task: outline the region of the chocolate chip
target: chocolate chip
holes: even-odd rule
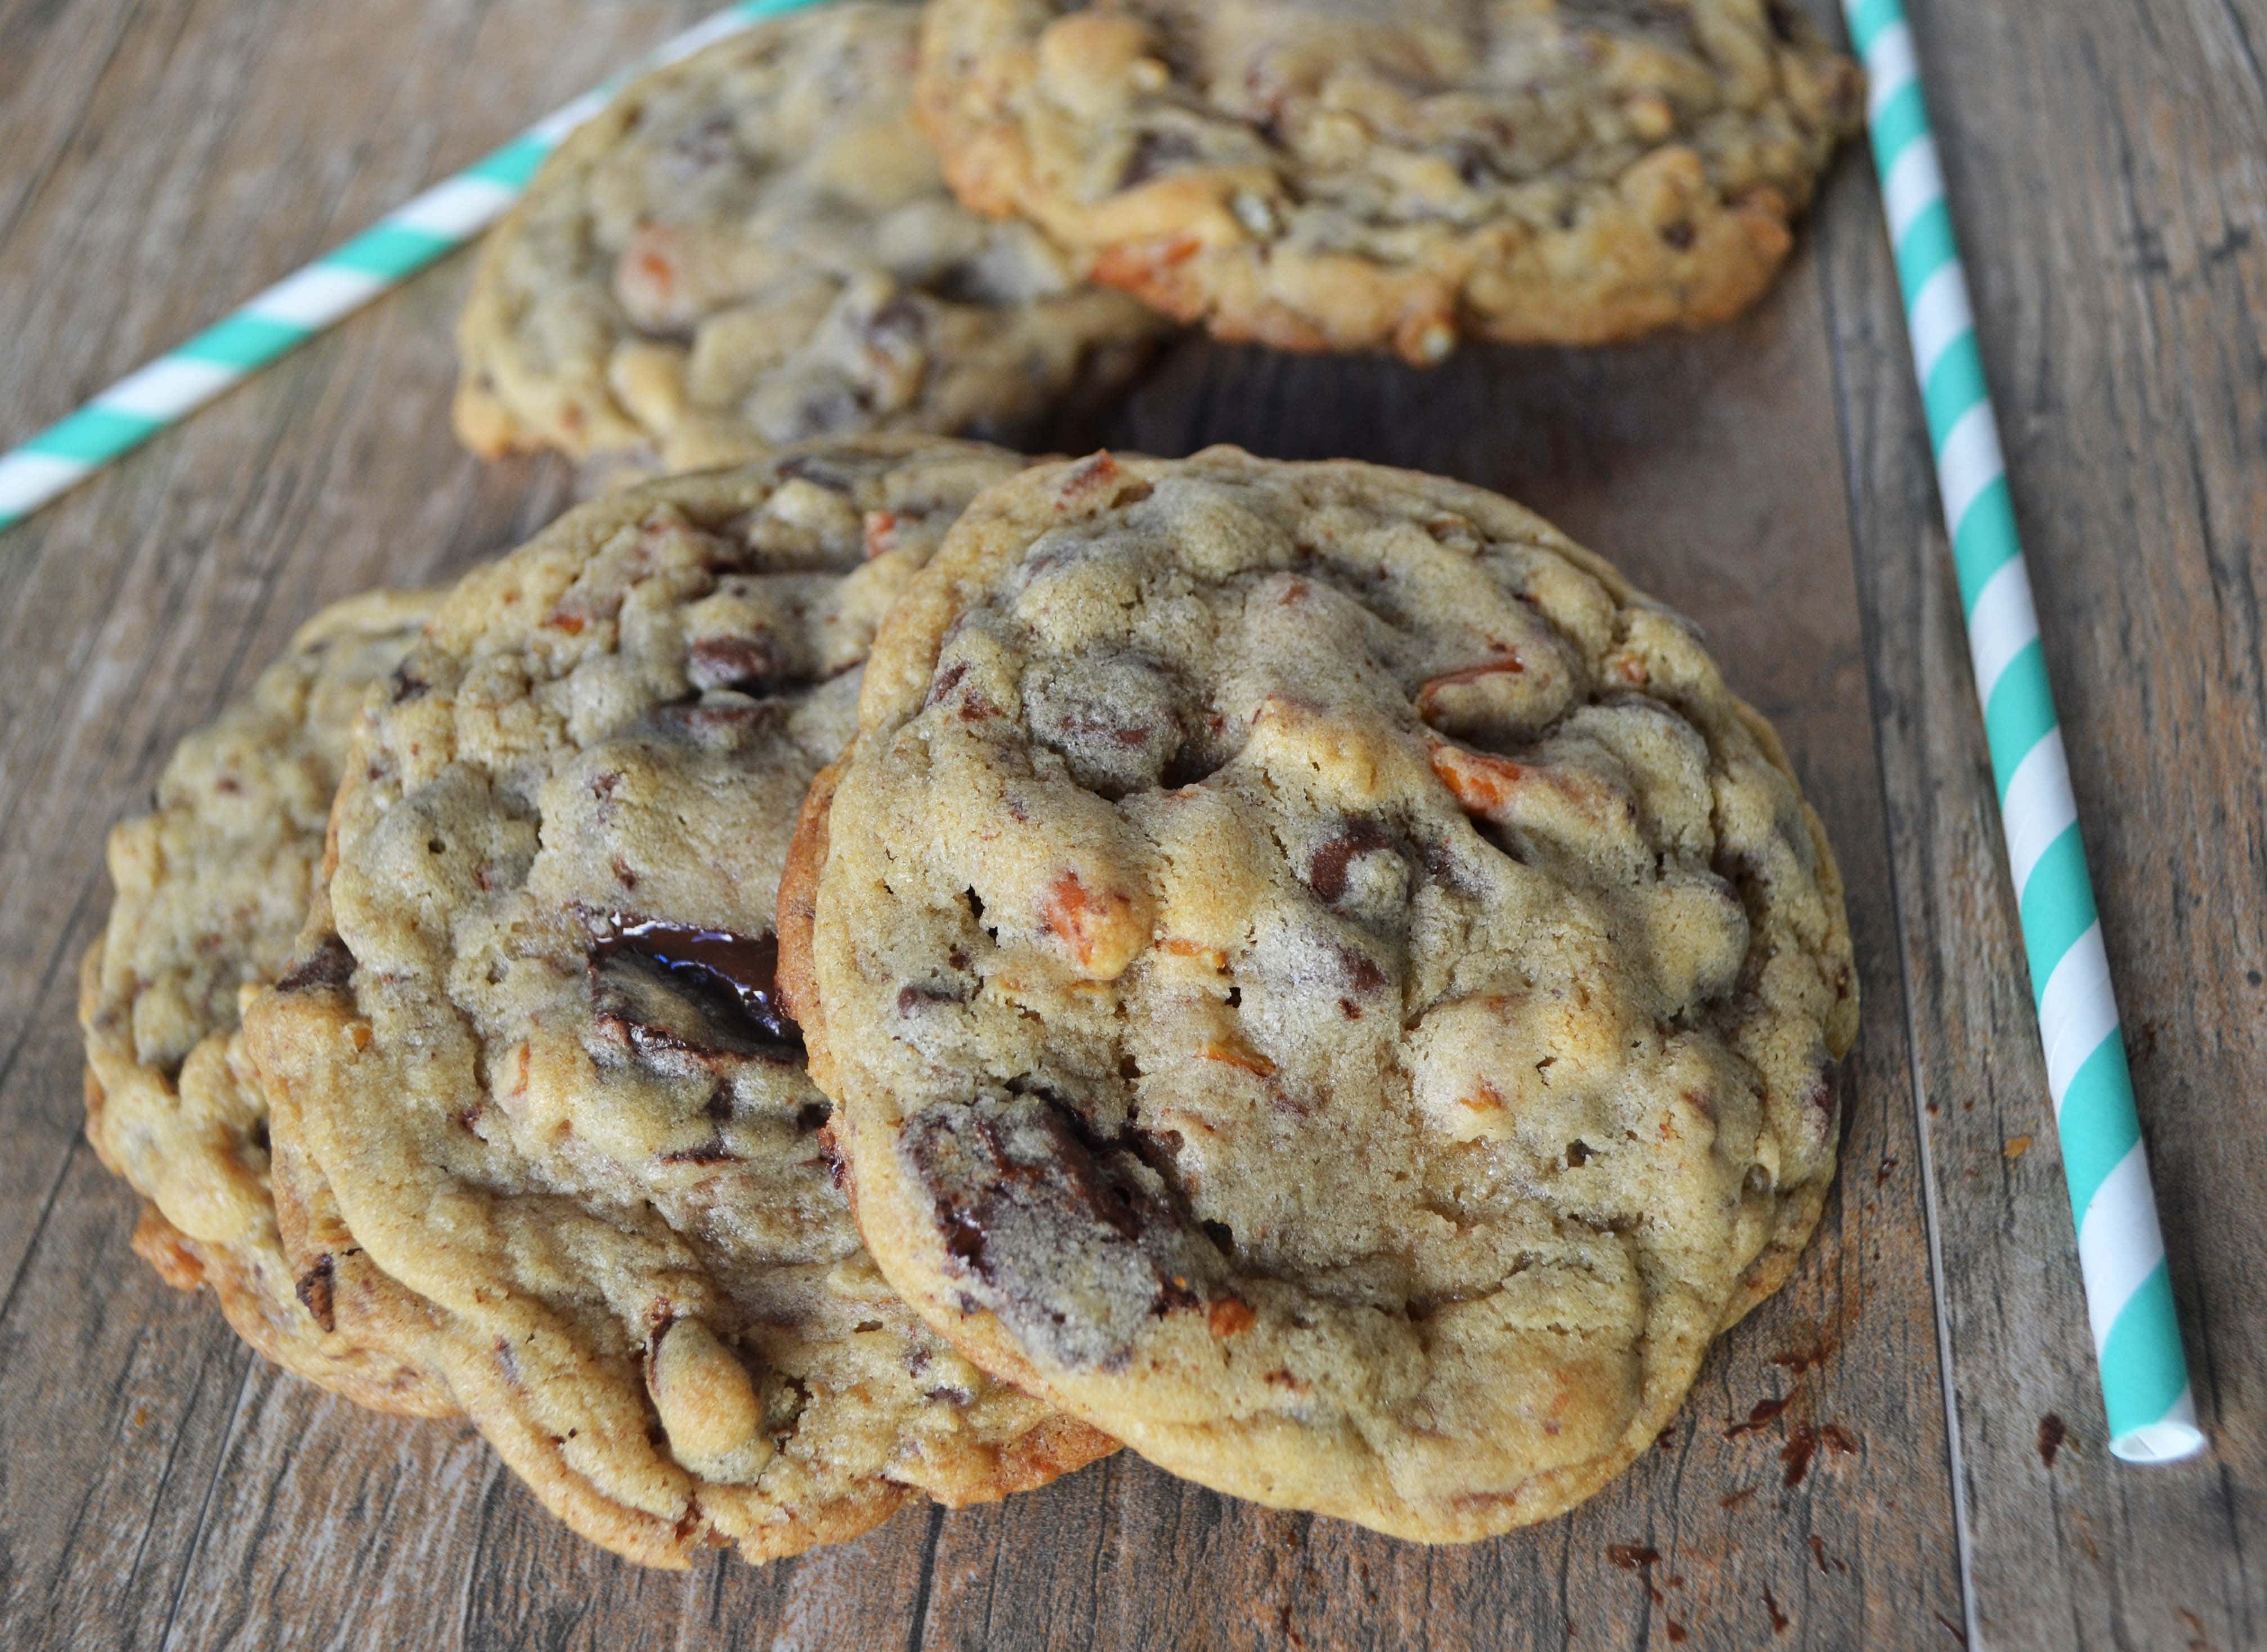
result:
[[[686,674],[694,687],[703,691],[732,690],[758,698],[810,686],[811,678],[796,673],[785,649],[777,639],[760,634],[752,636],[724,636],[697,639],[689,647]]]
[[[923,282],[925,289],[936,298],[952,303],[973,306],[996,306],[1009,300],[980,259],[955,261]]]
[[[1305,881],[1309,888],[1324,903],[1336,903],[1346,891],[1349,864],[1358,856],[1383,851],[1398,852],[1397,842],[1375,820],[1350,819],[1344,830],[1313,851]]]
[[[938,674],[931,684],[924,698],[924,708],[934,705],[949,697],[965,676],[968,669],[966,662],[956,662]]]
[[[911,294],[899,294],[876,310],[863,323],[862,330],[870,342],[884,347],[918,348],[925,342],[928,329],[928,315],[920,301]]]
[[[798,440],[851,430],[864,423],[869,409],[855,390],[847,384],[833,384],[816,388],[797,403],[789,420],[789,431],[781,433],[786,439]]]
[[[833,492],[847,494],[852,492],[855,485],[855,479],[818,455],[805,453],[781,459],[775,466],[777,474],[785,479],[803,480]]]
[[[719,1135],[695,1147],[664,1152],[658,1156],[660,1162],[666,1164],[686,1164],[696,1166],[710,1166],[722,1163],[737,1162],[737,1155],[730,1151]]]
[[[1179,685],[1167,666],[1134,654],[1092,652],[1036,661],[1026,671],[1020,685],[1023,713],[1035,736],[1062,757],[1078,784],[1111,800],[1160,784],[1185,742]]]
[[[343,939],[334,933],[326,937],[312,954],[290,967],[277,979],[276,987],[280,992],[292,993],[344,989],[350,982],[356,962]]]
[[[1117,186],[1121,190],[1137,187],[1178,164],[1197,158],[1200,148],[1191,135],[1179,130],[1144,131],[1137,138],[1120,172]]]
[[[305,1309],[326,1334],[335,1331],[334,1297],[334,1257],[326,1253],[314,1265],[298,1277],[295,1285],[296,1294]]]
[[[1687,250],[1694,244],[1697,234],[1695,228],[1689,221],[1678,220],[1663,226],[1659,232],[1662,239],[1671,246],[1679,250]]]
[[[965,990],[957,986],[920,983],[906,985],[900,990],[896,1001],[899,1015],[905,1016],[917,1014],[928,1006],[938,1005],[956,1005],[966,1002],[968,995]]]
[[[669,145],[669,154],[676,170],[682,175],[717,167],[734,159],[737,153],[733,115],[719,112],[675,136]]]
[[[1466,143],[1452,146],[1449,157],[1460,179],[1469,187],[1477,188],[1493,181],[1500,176],[1486,152],[1476,146]]]
[[[1384,990],[1390,983],[1390,977],[1384,969],[1365,953],[1342,941],[1335,947],[1347,980],[1359,996],[1374,996]]]

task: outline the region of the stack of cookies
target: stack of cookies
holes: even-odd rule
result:
[[[542,446],[647,471],[738,462],[813,436],[909,430],[1019,442],[1101,405],[1130,380],[1175,321],[1292,349],[1393,350],[1420,367],[1443,360],[1461,338],[1586,344],[1728,319],[1759,296],[1791,248],[1791,223],[1861,111],[1859,73],[1783,0],[1490,0],[1481,8],[1405,0],[934,0],[926,7],[839,0],[757,27],[636,83],[558,151],[488,244],[461,325],[458,429],[483,455]]]
[[[203,1285],[261,1354],[365,1406],[470,1421],[562,1521],[633,1560],[679,1566],[713,1543],[759,1561],[859,1534],[917,1493],[955,1505],[1034,1488],[1119,1447],[1222,1491],[1433,1542],[1479,1539],[1569,1508],[1627,1466],[1678,1407],[1712,1340],[1784,1281],[1823,1208],[1857,1001],[1834,861],[1770,728],[1730,692],[1689,626],[1534,515],[1478,487],[1352,463],[1027,457],[952,434],[1028,435],[1127,382],[1174,315],[1229,336],[1437,359],[1460,334],[1580,340],[1722,316],[1755,296],[1849,110],[1847,69],[1777,9],[1740,0],[1496,6],[1486,25],[1399,6],[879,4],[847,0],[764,26],[638,84],[561,151],[488,249],[465,319],[459,426],[481,451],[538,445],[669,474],[604,495],[444,593],[367,595],[317,615],[242,700],[174,754],[150,814],[113,833],[114,910],[82,978],[90,1138],[144,1202],[135,1247],[176,1285]]]

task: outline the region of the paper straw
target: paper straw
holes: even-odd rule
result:
[[[672,39],[623,74],[569,104],[459,173],[428,190],[363,233],[264,290],[223,320],[106,389],[81,408],[0,457],[0,530],[4,530],[69,488],[478,235],[519,198],[542,161],[576,128],[601,110],[627,79],[678,60],[763,19],[811,4],[812,0],[743,0]]]
[[[1870,79],[1868,121],[1966,622],[2048,1071],[2113,1453],[2131,1463],[2170,1463],[2203,1448],[2105,954],[1996,426],[1910,31],[1898,0],[1842,0]]]

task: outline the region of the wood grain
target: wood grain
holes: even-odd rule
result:
[[[2256,5],[2065,4],[2002,13],[1916,4],[2039,589],[2129,1020],[2214,1457],[2182,1471],[2129,1472],[2107,1460],[2032,1027],[1941,531],[1870,180],[1849,164],[1827,193],[1816,243],[1759,313],[1720,333],[1596,353],[1467,351],[1438,372],[1185,345],[1107,426],[1109,441],[1170,453],[1222,439],[1283,457],[1348,455],[1447,471],[1522,497],[1704,624],[1732,682],[1780,726],[1845,862],[1867,1003],[1838,1195],[1793,1283],[1720,1345],[1660,1451],[1572,1517],[1482,1546],[1430,1551],[1217,1497],[1124,1457],[995,1509],[907,1511],[862,1541],[761,1569],[720,1559],[683,1575],[639,1571],[551,1523],[466,1429],[362,1414],[248,1356],[209,1304],[169,1293],[126,1249],[133,1202],[80,1143],[71,968],[105,910],[101,831],[137,806],[174,741],[225,702],[321,602],[370,583],[430,581],[518,541],[564,504],[573,479],[546,462],[482,467],[454,449],[444,420],[462,260],[432,272],[0,542],[0,1643],[12,1647],[939,1648],[1858,1647],[2249,1645],[2265,1636],[2256,1218],[2267,1159],[2255,1117],[2267,1020],[2260,559],[2267,532],[2262,40]],[[0,378],[19,435],[673,31],[698,5],[537,0],[0,0]],[[1848,1434],[1788,1484],[1808,1429]],[[2036,1430],[2051,1411],[2070,1437],[2049,1465]]]
[[[1972,284],[2115,975],[2210,1456],[2181,1467],[2132,1470],[2110,1460],[2027,981],[1980,962],[2021,956],[1985,752],[1886,251],[1863,188],[1832,201],[1818,230],[1830,307],[1912,1015],[1917,1083],[1926,1107],[1977,1631],[1992,1648],[2250,1647],[2267,1638],[2267,1444],[2261,1436],[2267,1305],[2257,1214],[2267,1173],[2261,1079],[2267,1068],[2267,811],[2261,588],[2267,543],[2267,391],[2261,346],[2267,302],[2265,7],[2206,0],[2162,6],[1912,7]]]

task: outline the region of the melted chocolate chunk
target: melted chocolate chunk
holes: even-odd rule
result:
[[[777,983],[778,947],[775,936],[750,937],[652,920],[626,920],[617,914],[592,943],[590,957],[596,970],[624,954],[648,961],[665,971],[677,985],[713,999],[723,998],[737,1007],[737,1016],[761,1043],[801,1049],[801,1031],[787,1012]]]
[[[334,933],[326,937],[311,954],[295,964],[276,980],[277,990],[289,993],[344,989],[350,982],[356,962],[342,938]]]
[[[1119,1368],[1151,1319],[1200,1305],[1223,1269],[1222,1254],[1185,1216],[1168,1182],[1129,1143],[1097,1137],[1069,1107],[1047,1096],[986,1097],[970,1105],[932,1107],[910,1120],[898,1145],[901,1159],[930,1200],[951,1269],[967,1281],[976,1299],[1033,1354],[1068,1369]]]
[[[1398,852],[1397,842],[1375,820],[1351,819],[1344,830],[1313,851],[1306,880],[1309,888],[1324,903],[1334,903],[1345,894],[1350,864],[1357,857],[1376,852]]]

